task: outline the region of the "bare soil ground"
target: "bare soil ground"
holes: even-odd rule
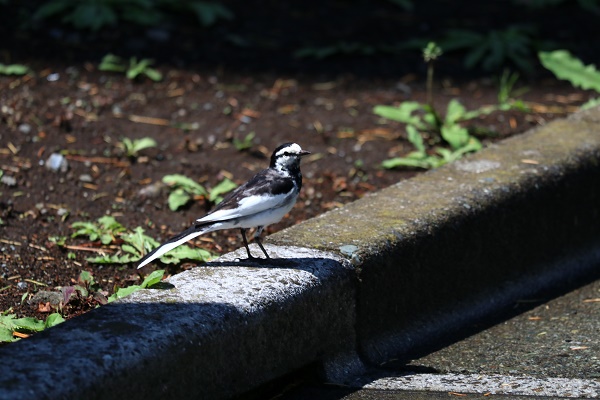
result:
[[[229,54],[223,63],[178,65],[178,58],[171,64],[164,61],[158,66],[166,78],[158,84],[145,79],[130,81],[122,75],[97,71],[98,54],[106,54],[108,48],[102,37],[96,39],[104,45],[92,57],[80,59],[76,51],[79,41],[59,58],[55,42],[47,43],[38,36],[28,49],[11,47],[12,61],[27,62],[36,74],[22,77],[0,77],[0,166],[4,180],[0,187],[0,309],[20,315],[44,318],[52,309],[29,301],[36,292],[74,284],[82,270],[90,271],[107,295],[117,288],[140,282],[147,269],[140,272],[133,265],[96,265],[84,260],[101,247],[82,238],[71,239],[73,221],[93,221],[104,215],[111,215],[129,229],[142,225],[148,234],[162,241],[186,227],[211,208],[203,198],[177,212],[169,211],[165,189],[148,196],[139,191],[161,180],[164,175],[178,173],[192,178],[210,188],[227,176],[239,184],[267,165],[271,151],[279,144],[293,140],[313,154],[303,160],[304,185],[299,201],[289,216],[266,231],[273,232],[347,203],[369,193],[421,172],[414,170],[382,170],[379,163],[387,158],[404,155],[412,150],[402,124],[383,121],[372,113],[373,106],[380,104],[392,105],[408,99],[426,102],[423,69],[408,73],[391,73],[390,59],[361,58],[359,72],[341,67],[355,57],[332,61],[319,73],[300,73],[294,59],[276,61],[290,68],[254,68],[262,59],[248,49],[236,60],[247,65],[235,69],[235,59]],[[492,133],[479,138],[487,144],[543,124],[568,113],[589,98],[589,94],[544,76],[528,83],[529,89],[521,98],[533,105],[532,112],[498,112],[474,121],[471,125]],[[441,72],[435,87],[435,105],[442,110],[453,97],[470,109],[497,102],[497,87],[490,78],[451,78]],[[219,254],[242,246],[238,231],[221,231],[197,239],[192,244]],[[116,145],[124,138],[153,137],[159,147],[142,151],[137,159],[127,158]],[[80,299],[61,311],[67,319],[96,306],[96,301]],[[56,173],[45,167],[49,156],[58,152],[66,155],[68,170]],[[239,151],[232,143],[233,139],[243,140],[252,131],[256,135],[249,150]],[[190,267],[193,263],[166,266],[169,275]],[[59,247],[48,238],[65,235],[67,247]],[[197,50],[209,52],[216,44],[212,42]],[[40,49],[41,58],[31,54],[32,49]],[[450,59],[448,65],[460,65],[458,60]],[[273,32],[283,29],[278,21]]]

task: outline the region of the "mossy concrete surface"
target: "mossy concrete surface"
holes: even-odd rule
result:
[[[549,124],[534,131],[509,139],[462,160],[403,182],[271,236],[269,241],[276,244],[293,244],[335,252],[345,256],[355,265],[359,280],[357,304],[357,333],[362,355],[374,362],[384,362],[420,345],[438,340],[467,322],[508,304],[523,296],[559,283],[565,284],[586,273],[600,256],[600,109],[594,109]]]
[[[421,344],[431,343],[455,329],[528,293],[586,275],[592,262],[600,260],[600,111],[592,110],[505,141],[455,163],[404,182],[269,237],[267,249],[274,259],[265,261],[239,261],[246,251],[236,251],[208,264],[171,277],[161,290],[142,290],[129,297],[14,344],[1,348],[0,398],[89,399],[124,397],[134,399],[227,398],[312,363],[320,363],[333,380],[360,370],[362,361],[381,362],[400,357]]]

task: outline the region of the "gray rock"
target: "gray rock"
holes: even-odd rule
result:
[[[0,178],[0,182],[10,187],[15,186],[16,186],[17,182],[15,177],[11,176],[4,175]]]
[[[63,295],[61,292],[47,291],[39,291],[29,300],[29,304],[34,305],[41,304],[39,303],[44,303],[44,304],[49,302],[51,306],[59,306],[63,299]]]
[[[47,160],[45,166],[49,169],[55,172],[59,171],[63,173],[68,170],[68,162],[64,156],[58,153],[52,153]]]
[[[93,181],[93,178],[88,174],[83,174],[79,176],[79,180],[82,182],[84,182],[89,183]]]

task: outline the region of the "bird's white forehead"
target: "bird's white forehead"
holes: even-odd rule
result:
[[[276,154],[276,156],[280,156],[286,153],[300,154],[302,151],[301,147],[297,144],[293,143],[279,150]]]

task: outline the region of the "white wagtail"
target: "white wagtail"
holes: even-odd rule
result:
[[[207,215],[195,221],[194,225],[169,240],[143,257],[137,267],[140,268],[180,245],[200,235],[217,230],[239,228],[249,258],[254,258],[250,252],[246,235],[247,228],[256,228],[254,239],[266,257],[270,258],[261,242],[260,235],[266,226],[280,221],[291,209],[295,203],[302,185],[302,175],[300,169],[300,163],[301,157],[311,153],[304,150],[296,143],[286,143],[276,148],[271,157],[269,168],[262,170],[247,182],[237,188],[229,194]]]

